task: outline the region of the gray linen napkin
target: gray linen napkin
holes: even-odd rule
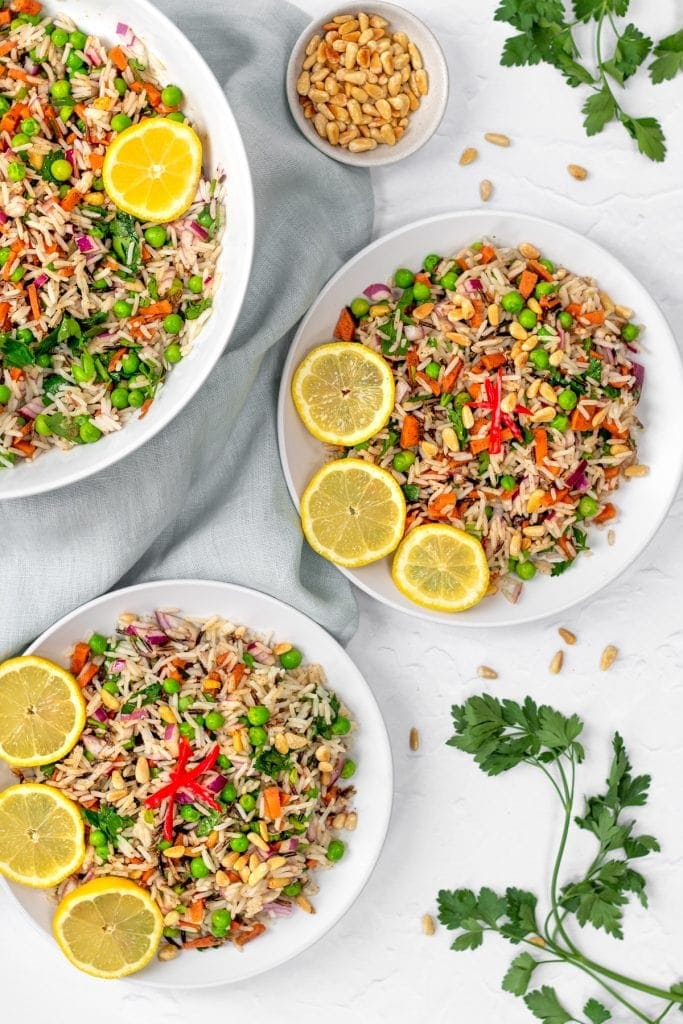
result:
[[[280,468],[276,435],[276,401],[281,368],[294,326],[331,274],[371,236],[372,196],[368,173],[350,169],[316,151],[301,135],[291,119],[284,93],[285,66],[293,43],[307,21],[302,12],[281,0],[228,1],[204,0],[200,10],[182,0],[161,0],[159,5],[197,46],[223,85],[244,135],[255,186],[257,246],[250,288],[232,342],[198,396],[161,434],[111,469],[51,495],[0,503],[0,657],[8,657],[64,613],[115,586],[171,577],[219,579],[252,586],[289,602],[316,619],[342,640],[350,638],[357,624],[357,610],[348,582],[304,544]]]

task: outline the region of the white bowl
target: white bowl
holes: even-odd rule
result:
[[[138,0],[132,5],[124,0],[70,0],[62,9],[88,33],[96,34],[114,45],[117,22],[128,23],[153,56],[165,66],[165,80],[179,84],[186,97],[185,109],[203,139],[205,168],[211,170],[222,164],[227,174],[227,219],[216,274],[221,280],[214,295],[212,315],[197,338],[190,354],[172,369],[144,420],[134,416],[122,429],[91,445],[78,446],[68,451],[53,449],[32,462],[23,462],[0,473],[0,500],[28,496],[65,486],[106,468],[138,448],[165,427],[197,393],[219,359],[235,325],[248,284],[254,245],[254,205],[250,171],[240,133],[224,92],[202,57],[174,24],[147,0]],[[61,9],[58,0],[52,0],[51,9]]]
[[[382,2],[354,2],[340,4],[325,15],[315,19],[303,32],[293,48],[286,74],[286,87],[289,106],[296,124],[309,141],[323,153],[345,164],[373,167],[395,163],[414,153],[428,141],[437,129],[445,112],[449,87],[448,67],[442,50],[434,35],[420,19],[400,6]],[[312,36],[320,32],[320,27],[341,13],[353,14],[360,11],[387,18],[391,32],[403,31],[422,53],[424,66],[429,78],[429,91],[421,100],[420,108],[411,114],[405,135],[395,146],[381,145],[365,153],[355,154],[340,146],[333,146],[318,135],[311,120],[305,119],[296,86],[301,72],[307,46]]]
[[[571,570],[556,579],[539,575],[525,587],[518,603],[512,606],[501,594],[482,600],[476,607],[459,614],[430,612],[409,601],[394,586],[390,573],[390,558],[353,571],[342,570],[354,584],[384,604],[423,619],[467,627],[511,626],[553,615],[588,599],[622,573],[642,552],[662,522],[677,491],[683,463],[683,369],[678,348],[666,320],[648,291],[613,255],[589,239],[565,227],[543,219],[512,213],[483,211],[446,214],[419,221],[391,233],[367,246],[332,278],[304,318],[293,341],[282,376],[278,415],[280,454],[290,493],[298,508],[303,489],[324,460],[323,446],[306,431],[291,400],[291,379],[296,366],[310,349],[329,340],[340,310],[372,282],[388,280],[398,266],[418,267],[427,252],[449,254],[487,234],[505,245],[527,240],[539,246],[550,258],[580,274],[593,276],[615,301],[634,308],[636,321],[644,325],[642,361],[646,368],[645,386],[638,413],[645,425],[639,444],[639,459],[650,467],[649,476],[622,483],[615,498],[620,518],[615,522],[616,544],[609,546],[606,531],[594,527],[588,533],[593,556],[579,558]]]
[[[344,699],[359,725],[352,744],[352,755],[358,766],[354,781],[358,793],[353,801],[358,813],[357,831],[348,834],[346,856],[330,871],[319,872],[320,893],[315,897],[316,914],[297,913],[289,919],[275,920],[261,938],[240,952],[230,945],[215,950],[209,955],[194,955],[189,950],[170,963],[155,961],[141,973],[127,980],[162,988],[207,987],[240,981],[261,973],[292,958],[320,939],[356,901],[368,880],[381,851],[389,823],[393,791],[393,771],[388,735],[376,701],[361,673],[337,642],[313,620],[278,600],[247,588],[219,582],[179,580],[147,583],[112,592],[85,605],[61,619],[33,643],[26,651],[66,665],[73,642],[87,638],[94,631],[108,635],[122,611],[149,612],[160,606],[177,606],[186,614],[207,617],[217,614],[295,644],[302,650],[307,661],[323,665],[330,686]],[[41,933],[51,936],[52,905],[44,892],[4,883]],[[15,781],[6,764],[0,760],[0,790]],[[55,942],[53,955],[62,957]]]

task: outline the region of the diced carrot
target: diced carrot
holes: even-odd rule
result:
[[[0,44],[0,57],[6,55],[12,49],[15,44],[13,40],[9,39]],[[7,24],[10,18],[10,14],[9,11],[0,11],[0,24]],[[2,15],[6,16],[4,20]]]
[[[445,510],[450,508],[452,511],[455,507],[456,499],[455,493],[451,491],[449,492],[444,492],[436,497],[429,503],[428,510],[431,515],[442,516],[446,514]]]
[[[242,946],[246,944],[261,935],[266,930],[264,925],[260,923],[256,923],[249,931],[241,933],[234,938],[235,945]]]
[[[161,92],[151,82],[143,82],[143,88],[148,98],[150,105],[154,108],[158,107],[161,103]]]
[[[602,325],[605,320],[605,314],[603,310],[593,310],[595,311],[586,312],[581,314],[581,319],[592,325]]]
[[[9,371],[11,379],[16,382],[17,381],[24,379],[25,375],[23,370],[17,367],[11,367]]]
[[[74,645],[70,662],[70,670],[73,675],[77,676],[86,664],[90,656],[90,648],[87,643],[81,642]]]
[[[476,401],[478,401],[481,393],[482,385],[478,382],[473,382],[467,385],[467,389],[472,398]]]
[[[420,439],[420,425],[418,420],[413,414],[407,414],[404,418],[401,430],[400,439],[400,444],[402,448],[407,448],[412,447],[418,444]]]
[[[456,262],[462,271],[469,269],[468,261],[464,258],[457,258]]]
[[[615,506],[611,502],[607,502],[603,508],[593,521],[600,524],[610,521],[616,517],[617,513]]]
[[[573,317],[577,317],[581,315],[582,309],[582,305],[578,303],[570,303],[566,308],[566,312],[570,313]]]
[[[481,261],[480,259],[481,264],[486,264],[492,261],[495,257],[495,250],[492,246],[484,245],[480,251]]]
[[[144,883],[147,883],[154,874],[157,868],[152,867],[144,870],[140,880]]]
[[[220,946],[225,940],[211,936],[204,936],[185,940],[182,942],[183,948],[198,949],[210,948]]]
[[[32,317],[34,320],[38,320],[41,315],[41,311],[35,284],[32,283],[27,286],[27,291],[31,307]]]
[[[65,211],[69,212],[73,210],[83,198],[81,193],[77,188],[72,188],[61,201],[60,205]]]
[[[586,407],[588,415],[585,415],[583,411],[577,407],[572,414],[570,422],[571,429],[577,431],[589,431],[592,427],[592,414],[590,411],[589,407]]]
[[[125,70],[128,66],[128,60],[123,51],[119,46],[115,46],[109,51],[108,55],[113,64],[121,71]]]
[[[136,93],[139,93],[143,91],[143,83],[138,80],[134,80],[129,86],[130,90]]]
[[[474,314],[469,321],[469,327],[472,329],[477,329],[484,321],[484,302],[480,299],[473,299],[472,304],[474,308]]]
[[[13,11],[19,14],[26,14],[31,16],[39,14],[42,9],[42,4],[37,0],[12,0],[10,6]]]
[[[553,491],[548,491],[541,500],[542,507],[548,507],[554,504],[563,502],[568,496],[570,492],[566,489],[561,490],[556,490],[553,497]]]
[[[538,260],[528,260],[528,267],[538,275],[542,279],[546,281],[553,281],[553,274]]]
[[[236,872],[232,870],[228,870],[227,873],[229,880],[234,883],[241,881],[240,875]]]
[[[341,311],[333,334],[334,338],[344,342],[350,342],[354,339],[356,327],[354,318],[348,307],[344,307]]]
[[[547,295],[543,295],[538,301],[542,309],[550,310],[560,304],[561,302],[560,296],[556,293],[552,293]]]
[[[529,298],[538,280],[538,275],[528,270],[524,270],[520,276],[518,288],[520,293],[525,299]]]
[[[428,375],[421,371],[417,371],[415,376],[417,380],[430,390],[435,396],[439,396],[441,393],[441,387],[440,382],[429,377]]]
[[[485,367],[489,370],[493,370],[505,364],[507,360],[505,353],[492,353],[483,355],[482,360]]]
[[[18,451],[27,458],[29,458],[33,456],[36,450],[35,446],[29,442],[21,440],[13,443],[12,447]]]
[[[472,438],[469,444],[470,450],[474,456],[484,451],[488,450],[490,442],[487,434],[486,436],[478,438]]]
[[[243,663],[239,662],[233,668],[231,672],[231,678],[234,683],[237,684],[240,682],[246,670],[246,667]]]
[[[194,924],[201,924],[204,913],[204,899],[196,899],[190,906],[185,915],[187,920]]]
[[[65,266],[59,270],[60,276],[67,278],[72,276],[75,272],[75,268],[72,266]]]
[[[6,73],[7,77],[13,80],[20,81],[27,83],[31,83],[37,80],[27,72],[22,69],[17,69],[11,68]]]
[[[90,155],[90,163],[91,169],[95,170],[99,170],[102,168],[104,161],[104,157],[101,153],[92,152]]]
[[[167,316],[174,310],[169,300],[161,300],[146,307],[140,308],[137,314],[131,318],[131,323],[141,323]]]
[[[620,440],[624,440],[628,439],[629,435],[628,431],[622,430],[614,421],[606,419],[601,425],[602,428],[606,430],[615,438]]]
[[[604,474],[606,479],[610,480],[619,477],[621,470],[621,466],[612,466],[614,467],[609,467],[604,470]]]
[[[533,430],[535,445],[535,462],[537,466],[542,466],[548,454],[548,440],[547,431],[543,428],[538,428]]]
[[[78,674],[77,681],[82,688],[88,685],[97,674],[99,670],[99,666],[89,661]]]
[[[408,375],[411,380],[414,380],[416,367],[419,363],[419,357],[417,351],[410,349],[406,354],[405,360],[408,371]]]
[[[118,362],[127,352],[127,348],[123,347],[115,351],[111,357],[108,364],[108,371],[114,371]]]
[[[9,319],[10,303],[6,301],[4,302],[0,302],[0,330],[4,330],[7,324]]]
[[[458,360],[453,369],[444,375],[441,382],[442,388],[442,393],[450,393],[457,381],[459,375],[463,368],[463,364],[462,360]]]
[[[281,810],[280,793],[279,788],[275,786],[263,788],[264,808],[265,815],[273,820],[279,818],[281,814]]]
[[[575,553],[567,537],[562,536],[558,540],[558,545],[562,551],[566,558],[571,559],[575,557]]]
[[[152,397],[148,397],[144,402],[140,409],[139,418],[141,419],[145,417],[148,413],[154,400]]]
[[[430,286],[431,282],[429,275],[422,272],[415,274],[415,281]]]

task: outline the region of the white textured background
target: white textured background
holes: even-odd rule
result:
[[[624,944],[586,934],[580,938],[613,966],[665,984],[683,977],[683,743],[683,624],[683,502],[680,496],[659,536],[628,574],[563,622],[580,636],[559,678],[548,675],[547,664],[559,644],[556,622],[488,634],[439,628],[384,610],[360,594],[361,626],[349,649],[378,696],[392,740],[396,765],[396,804],[388,843],[370,884],[353,910],[318,946],[270,975],[227,989],[196,993],[157,993],[119,983],[103,984],[76,974],[49,944],[41,941],[4,895],[0,893],[0,976],[4,1019],[16,1024],[73,1022],[175,1024],[204,1020],[333,1024],[350,1021],[479,1024],[516,1024],[532,1019],[523,1005],[500,991],[500,980],[514,952],[493,939],[477,953],[453,954],[443,928],[432,939],[421,936],[420,915],[433,909],[438,887],[520,884],[545,890],[560,815],[541,779],[520,769],[504,780],[487,780],[465,756],[447,748],[450,704],[482,688],[475,669],[484,662],[499,670],[496,693],[517,698],[529,693],[587,718],[588,765],[579,777],[587,788],[598,784],[606,772],[609,730],[620,728],[638,769],[654,774],[651,806],[641,815],[645,828],[660,837],[665,850],[644,869],[650,881],[651,910],[629,910]],[[478,183],[485,176],[494,182],[493,206],[550,217],[583,231],[616,253],[650,288],[676,330],[683,316],[683,184],[683,79],[652,88],[645,79],[628,89],[627,108],[637,115],[660,113],[670,142],[667,163],[655,166],[637,154],[622,129],[615,126],[593,141],[585,138],[578,113],[584,90],[571,91],[551,69],[505,70],[497,64],[505,28],[492,22],[493,0],[405,0],[407,5],[430,23],[444,46],[451,70],[451,100],[438,135],[414,158],[376,173],[377,235],[424,215],[479,206]],[[631,0],[637,24],[657,38],[683,25],[683,0]],[[599,993],[565,968],[544,970],[576,1013],[584,996]],[[619,646],[619,660],[607,675],[596,669],[601,650],[608,641]],[[506,131],[515,141],[508,151],[487,145],[481,138],[484,131]],[[582,835],[572,849],[577,868],[593,855],[590,839]],[[466,169],[456,162],[465,144],[478,146],[481,159]],[[564,169],[569,161],[585,165],[591,173],[586,183],[574,182]],[[415,724],[423,735],[419,754],[408,751],[408,731]],[[314,15],[329,7],[321,0],[300,1]]]

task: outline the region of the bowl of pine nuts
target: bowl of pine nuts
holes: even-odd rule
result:
[[[422,147],[435,132],[443,116],[448,98],[448,71],[443,52],[433,33],[415,15],[392,3],[350,3],[313,22],[299,37],[288,64],[286,87],[292,116],[307,139],[327,156],[354,166],[378,166],[402,160]]]

